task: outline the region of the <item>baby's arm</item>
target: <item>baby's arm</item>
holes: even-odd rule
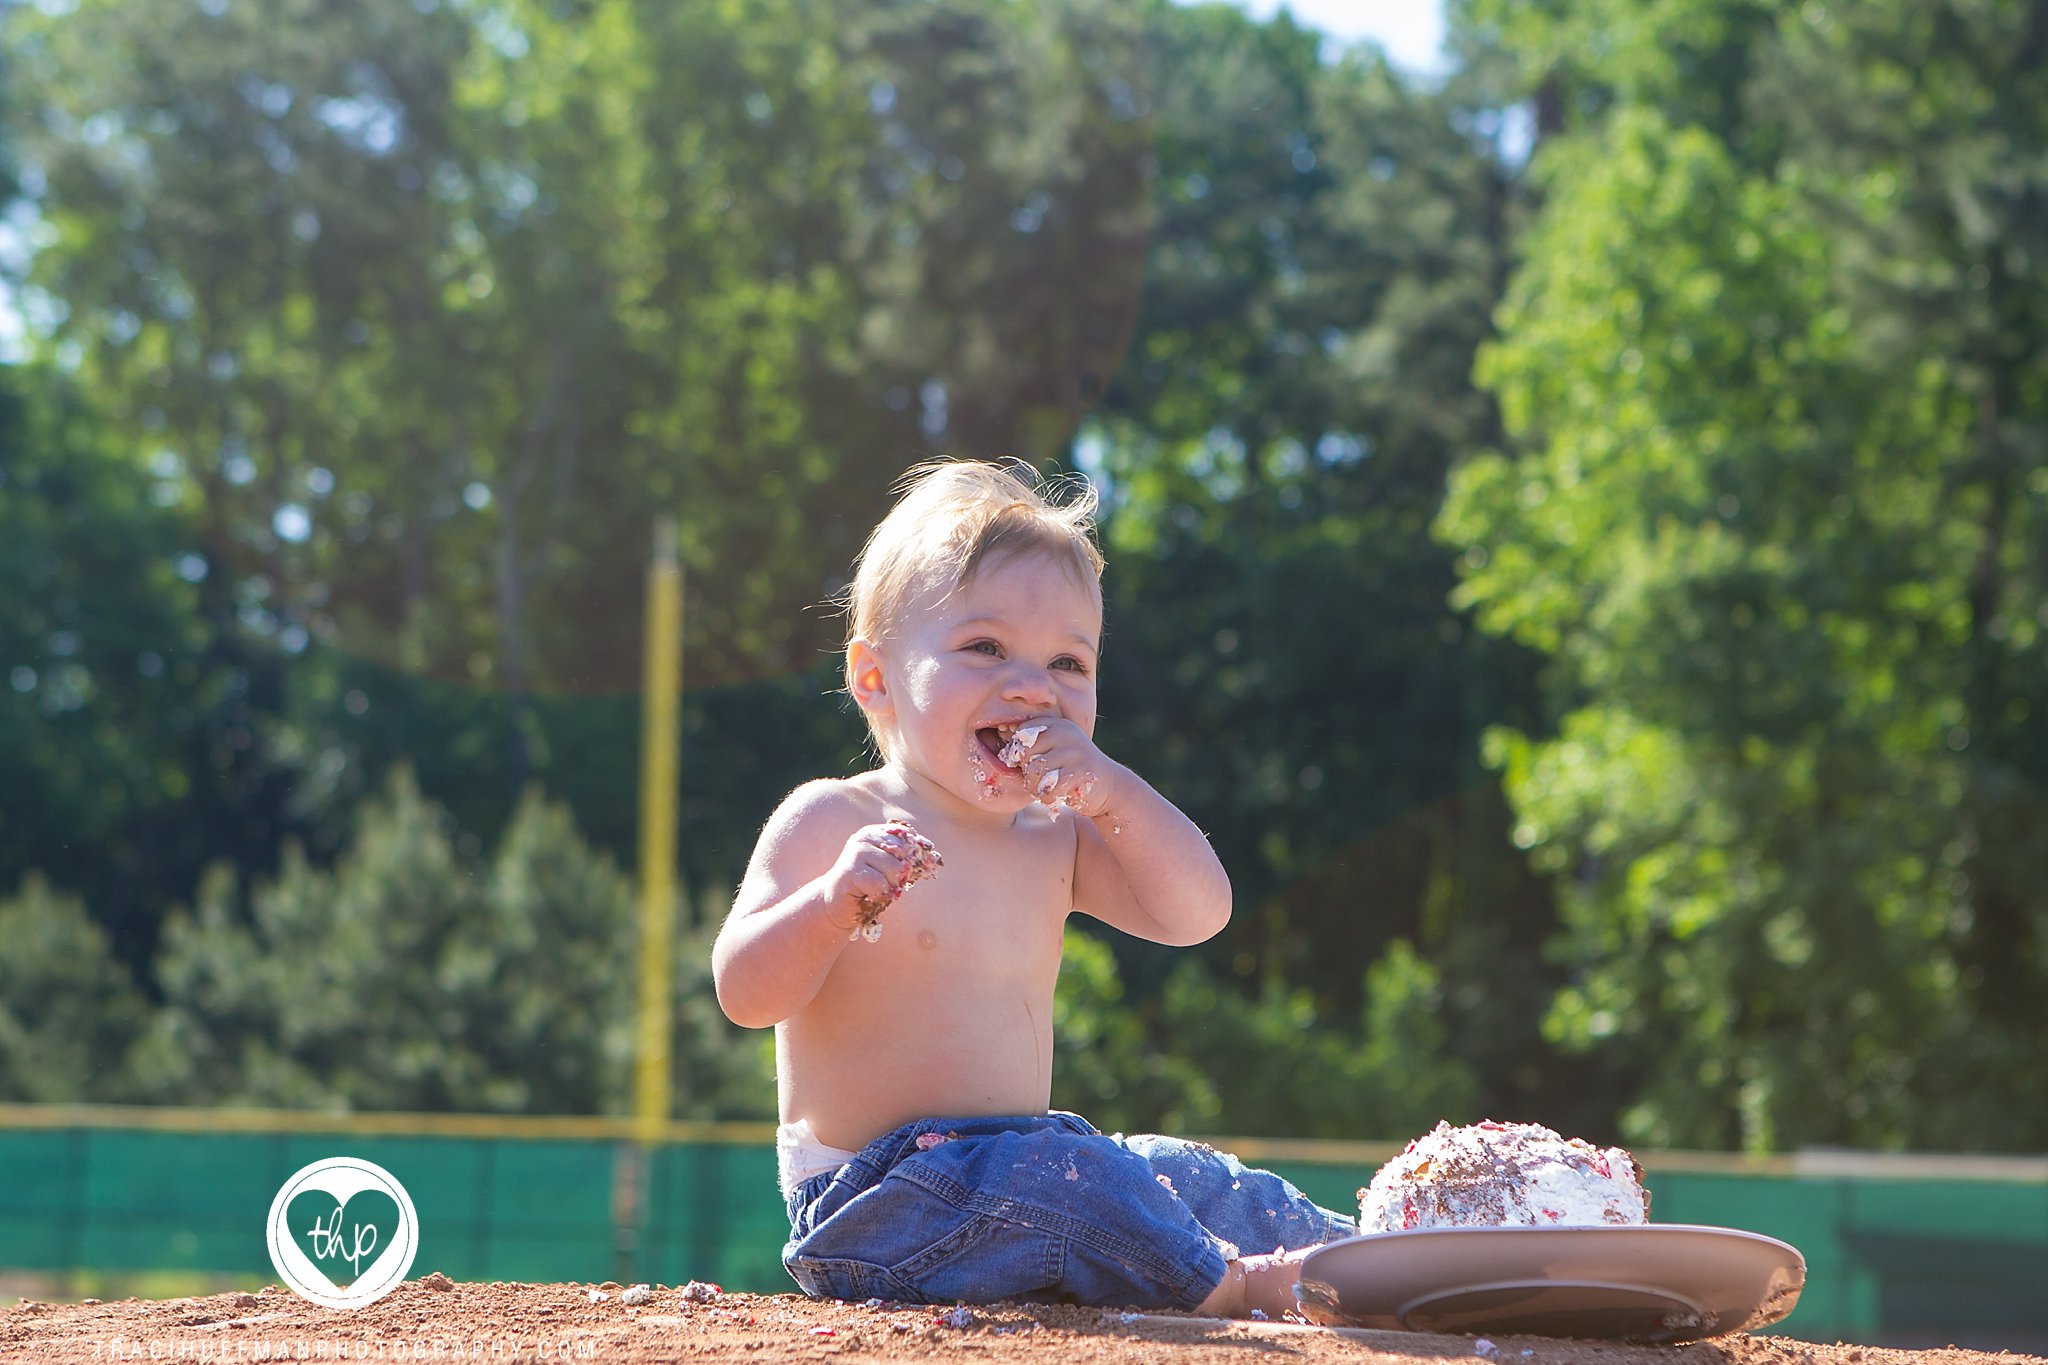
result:
[[[721,1009],[741,1027],[769,1027],[792,1016],[814,997],[849,940],[901,891],[908,865],[902,840],[884,824],[872,822],[866,804],[834,782],[813,782],[790,794],[764,827],[746,875],[712,951],[714,979]]]
[[[1135,936],[1177,946],[1199,943],[1222,931],[1231,916],[1231,891],[1228,877],[1207,838],[1191,820],[1128,767],[1109,759],[1104,807],[1078,822],[1075,885],[1075,908]]]
[[[1183,945],[1202,942],[1221,930],[1230,918],[1231,894],[1228,878],[1208,841],[1188,817],[1127,766],[1107,757],[1080,728],[1058,717],[1034,718],[1038,733],[1020,745],[1021,769],[1044,803],[1079,812],[1074,892],[1076,909],[1134,935],[1166,944]]]

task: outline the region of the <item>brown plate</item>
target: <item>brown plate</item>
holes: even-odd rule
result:
[[[1367,1327],[1465,1333],[1489,1332],[1678,1343],[1763,1327],[1791,1313],[1805,1280],[1805,1262],[1795,1247],[1758,1234],[1718,1227],[1652,1224],[1639,1226],[1456,1228],[1386,1232],[1320,1246],[1304,1259],[1301,1274],[1303,1308],[1319,1320]]]

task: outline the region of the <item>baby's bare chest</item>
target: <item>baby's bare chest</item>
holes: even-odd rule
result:
[[[1040,836],[1007,841],[952,839],[939,846],[945,865],[933,876],[914,885],[881,917],[882,937],[876,942],[850,945],[846,958],[896,973],[946,975],[957,983],[1046,980],[1057,971],[1065,922],[1072,908],[1072,847],[1070,834],[1066,842]]]

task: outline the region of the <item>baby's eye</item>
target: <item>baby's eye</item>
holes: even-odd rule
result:
[[[1001,657],[1001,648],[995,641],[983,639],[974,641],[967,646],[968,650],[991,657]]]
[[[1052,668],[1072,671],[1085,676],[1089,670],[1086,662],[1074,656],[1066,655],[1055,659],[1052,664]]]

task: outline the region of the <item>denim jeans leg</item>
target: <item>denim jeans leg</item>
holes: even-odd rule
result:
[[[1357,1235],[1355,1218],[1317,1205],[1292,1184],[1272,1172],[1245,1166],[1238,1158],[1206,1144],[1157,1134],[1119,1135],[1116,1140],[1146,1160],[1157,1177],[1163,1177],[1196,1219],[1215,1236],[1237,1245],[1247,1256],[1314,1246]]]
[[[1183,1308],[1198,1305],[1221,1279],[1228,1251],[1158,1179],[1149,1161],[1070,1114],[1003,1119],[925,1120],[873,1142],[837,1174],[809,1182],[792,1202],[792,1235],[784,1263],[805,1291],[818,1296],[935,1302],[1025,1300]]]

